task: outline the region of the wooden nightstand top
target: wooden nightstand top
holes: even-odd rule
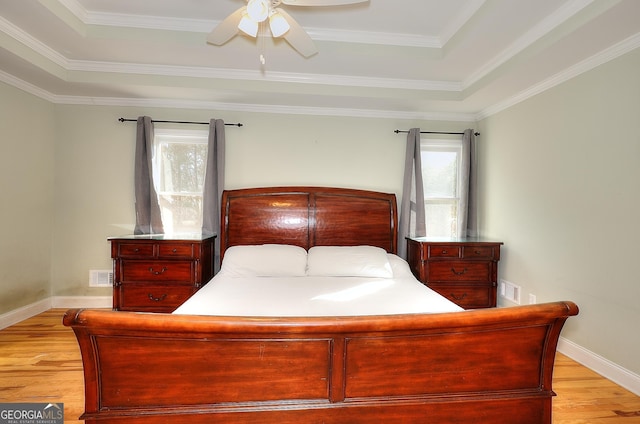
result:
[[[214,234],[188,233],[178,233],[174,234],[140,234],[142,235],[130,234],[126,235],[109,237],[108,240],[159,240],[157,241],[167,240],[180,241],[178,240],[195,241],[201,241],[216,237],[218,235]]]
[[[461,243],[492,244],[498,244],[502,245],[504,243],[502,242],[491,239],[480,237],[451,238],[443,237],[406,237],[406,239],[414,241],[420,243],[429,243],[434,244],[438,243],[449,244]]]

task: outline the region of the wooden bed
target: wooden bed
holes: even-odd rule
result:
[[[81,418],[91,423],[361,423],[384,422],[413,423],[551,423],[552,373],[558,336],[566,319],[579,311],[571,301],[527,306],[435,314],[413,314],[381,316],[275,318],[198,316],[73,309],[65,313],[64,324],[73,328],[82,354],[85,383],[85,412]],[[395,253],[397,245],[395,196],[365,191],[302,187],[226,191],[223,196],[223,219],[221,231],[221,256],[227,247],[244,244],[285,243],[302,246],[371,244]]]

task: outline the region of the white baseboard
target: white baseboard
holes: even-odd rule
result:
[[[56,296],[52,298],[52,308],[112,308],[113,304],[112,296]]]
[[[53,308],[112,308],[112,296],[54,296],[14,310],[0,315],[0,330],[13,325]]]
[[[608,379],[637,395],[640,396],[640,375],[634,373],[564,338],[560,337],[557,350],[561,353]]]
[[[37,302],[14,310],[1,315],[0,316],[0,329],[5,328],[46,311],[52,308],[51,297]]]

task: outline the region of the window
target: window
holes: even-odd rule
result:
[[[455,140],[443,140],[421,139],[421,156],[425,203],[426,233],[428,237],[456,237],[458,233],[458,210],[460,202],[461,182],[460,178],[462,145],[461,141]]]
[[[188,130],[168,130],[156,130],[154,140],[155,148],[153,156],[153,178],[158,197],[164,229],[167,234],[200,232],[202,227],[202,200],[207,151],[208,147],[208,131]]]

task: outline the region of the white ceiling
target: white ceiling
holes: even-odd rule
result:
[[[240,34],[221,47],[206,44],[206,35],[230,13],[247,3],[241,0],[0,0],[0,80],[57,103],[260,111],[416,119],[475,120],[505,108],[640,46],[640,0],[373,0],[355,5],[311,7],[283,6],[312,37],[320,53],[306,59],[282,40],[257,41]],[[262,52],[267,60],[263,67],[258,58]]]

